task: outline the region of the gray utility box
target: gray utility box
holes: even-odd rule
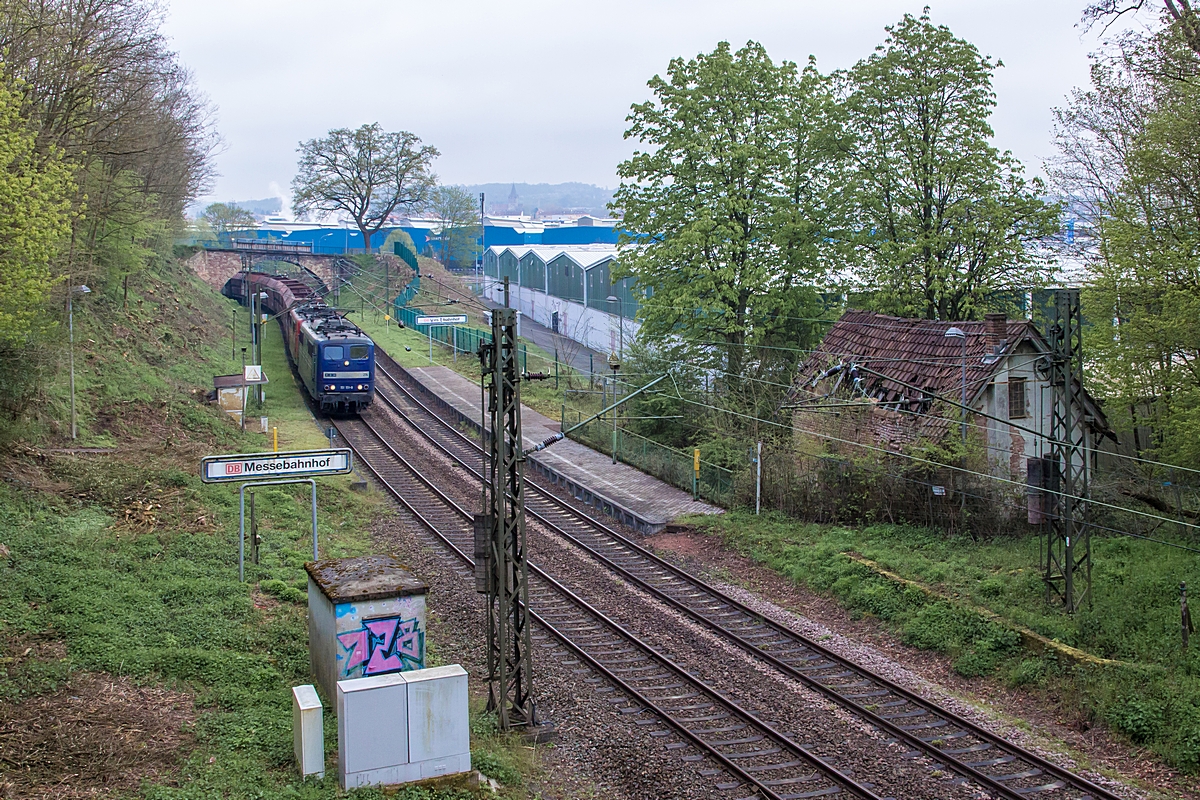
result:
[[[310,661],[318,685],[331,703],[335,703],[337,682],[425,668],[426,601],[427,585],[390,556],[377,555],[359,558],[327,559],[307,563],[308,581],[308,626]]]
[[[460,665],[447,666],[345,681],[337,683],[339,781],[342,789],[403,783],[470,771],[467,675]]]

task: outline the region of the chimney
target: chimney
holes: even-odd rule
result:
[[[1007,336],[1007,322],[1006,313],[989,313],[985,315],[984,329],[985,343],[989,353],[998,353],[1001,347],[1005,344]]]

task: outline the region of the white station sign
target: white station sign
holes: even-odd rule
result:
[[[462,325],[467,323],[467,315],[442,315],[438,316],[418,316],[416,319],[416,325],[447,326]]]
[[[352,468],[351,450],[347,448],[288,452],[223,455],[206,457],[201,461],[201,477],[203,482],[244,481],[265,478],[301,478],[350,473]]]

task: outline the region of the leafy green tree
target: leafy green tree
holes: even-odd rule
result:
[[[430,164],[440,154],[435,147],[421,144],[419,137],[406,131],[386,132],[377,122],[355,129],[333,129],[326,137],[302,142],[298,149],[300,160],[292,185],[294,210],[298,215],[346,213],[352,218],[364,238],[364,247],[370,249],[370,237],[382,228],[393,213],[418,210],[424,207],[437,181]]]
[[[214,203],[207,206],[201,214],[200,219],[209,225],[215,235],[219,237],[239,231],[253,230],[257,228],[257,220],[252,213],[234,204]]]
[[[415,256],[417,253],[415,244],[409,234],[400,228],[391,230],[380,247],[380,252],[386,254],[394,254],[394,244],[398,242]]]
[[[1041,281],[1045,271],[1030,244],[1056,231],[1059,211],[1038,198],[1045,192],[1041,180],[1025,181],[1021,164],[1008,152],[1000,152],[988,142],[993,134],[989,119],[996,102],[990,79],[997,64],[943,26],[934,26],[926,12],[917,18],[907,14],[875,52],[844,74],[846,124],[853,137],[853,187],[859,227],[854,237],[859,253],[860,281],[873,290],[875,307],[890,313],[936,319],[968,319],[981,315],[989,296],[1027,290]]]
[[[620,277],[631,276],[648,293],[639,310],[643,336],[686,351],[686,356],[726,371],[734,383],[749,365],[749,347],[762,343],[797,318],[812,316],[813,283],[825,270],[831,223],[836,216],[835,197],[823,191],[835,170],[833,103],[829,85],[811,65],[801,74],[792,62],[773,63],[762,46],[752,41],[736,52],[724,41],[711,53],[670,61],[666,79],[657,75],[647,83],[655,98],[633,106],[626,135],[643,146],[617,168],[622,182],[610,207],[624,211]]]
[[[478,202],[475,195],[460,187],[442,186],[432,190],[428,211],[438,220],[438,227],[433,238],[438,244],[438,255],[444,267],[453,262],[461,264],[474,264],[479,251],[480,225]]]
[[[1130,440],[1141,450],[1200,467],[1200,136],[1200,59],[1179,27],[1169,26],[1151,35],[1129,37],[1092,68],[1091,88],[1075,92],[1068,107],[1056,111],[1058,145],[1062,155],[1052,171],[1063,191],[1070,194],[1097,236],[1097,247],[1085,252],[1093,276],[1083,295],[1085,316],[1092,322],[1085,339],[1093,390],[1107,399],[1111,419],[1127,426]]]
[[[63,160],[61,152],[53,147],[39,155],[35,134],[20,112],[21,101],[11,90],[5,77],[0,74],[0,347],[20,346],[35,330],[35,324],[53,283],[51,264],[70,229],[72,200],[75,188],[73,167]]]

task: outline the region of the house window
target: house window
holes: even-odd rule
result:
[[[1010,378],[1008,385],[1008,406],[1010,419],[1026,418],[1026,379],[1022,378]]]

